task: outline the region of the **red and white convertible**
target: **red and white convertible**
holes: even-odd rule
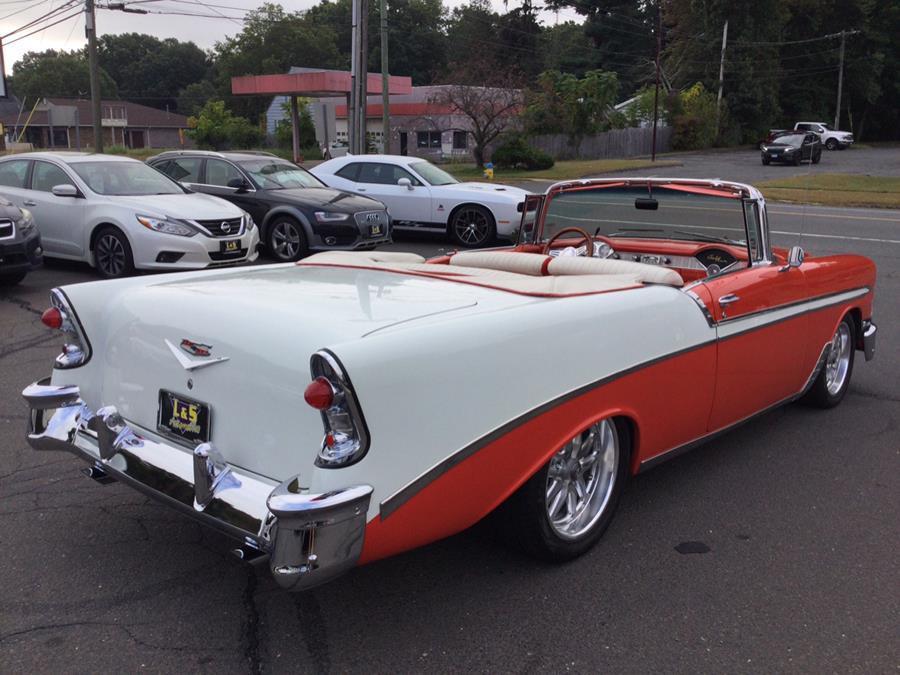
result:
[[[269,555],[272,574],[284,588],[307,589],[353,567],[452,535],[500,508],[515,538],[538,556],[563,561],[594,546],[609,523],[627,478],[778,405],[801,397],[818,406],[834,407],[848,391],[856,350],[873,357],[876,328],[871,318],[876,268],[859,256],[815,256],[771,247],[763,197],[751,186],[719,181],[633,178],[566,182],[525,201],[517,246],[426,260],[409,253],[321,253],[295,264],[80,284],[55,290],[44,322],[64,332],[66,345],[49,378],[24,389],[32,412],[29,442],[37,450],[68,450],[88,460],[93,478],[115,478],[240,539],[245,555]]]

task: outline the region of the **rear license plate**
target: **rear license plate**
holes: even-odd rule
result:
[[[240,251],[240,240],[230,240],[221,242],[220,249],[222,253],[235,253]]]
[[[383,231],[381,224],[374,224],[370,226],[369,231],[369,235],[373,237],[381,235]]]
[[[169,433],[196,444],[210,441],[210,409],[208,405],[177,395],[165,390],[160,390],[159,399],[159,407],[158,426],[160,430]]]

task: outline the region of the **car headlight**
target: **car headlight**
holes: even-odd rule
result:
[[[784,154],[789,154],[795,151],[797,149],[795,148],[787,148],[784,152],[786,153]]]
[[[136,218],[144,227],[157,232],[174,235],[187,237],[191,237],[197,234],[197,230],[185,224],[178,221],[155,217],[138,215]]]
[[[256,226],[252,217],[249,213],[244,212],[243,216],[245,231],[249,232]]]
[[[340,222],[349,219],[350,214],[346,213],[340,213],[317,211],[314,214],[317,221],[321,223],[330,222]]]
[[[16,223],[18,230],[22,235],[30,231],[34,228],[34,221],[32,213],[27,209],[22,208],[20,210],[22,214],[21,218]]]

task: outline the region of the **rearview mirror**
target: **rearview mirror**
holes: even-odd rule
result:
[[[401,186],[405,186],[408,190],[412,190],[413,188],[412,184],[410,179],[406,177],[401,177],[396,183]]]
[[[639,210],[658,210],[659,205],[657,200],[653,198],[645,198],[639,197],[635,199],[635,208]]]
[[[59,197],[78,197],[78,190],[74,185],[68,184],[62,184],[51,187],[52,194]]]

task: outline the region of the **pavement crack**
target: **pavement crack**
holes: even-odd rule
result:
[[[243,595],[243,603],[245,620],[243,630],[244,654],[248,664],[250,673],[256,675],[262,673],[262,667],[260,653],[260,617],[255,598],[257,583],[256,569],[250,565],[246,565],[247,581]]]
[[[301,634],[312,662],[312,671],[316,673],[326,673],[331,671],[331,661],[328,647],[327,632],[324,616],[317,598],[311,593],[301,593],[296,595],[294,600],[297,618],[301,629]]]
[[[53,334],[50,335],[42,334],[39,336],[35,336],[29,339],[21,340],[17,340],[13,345],[9,345],[5,347],[0,347],[0,359],[1,359],[16,353],[51,341],[58,340],[60,336]]]
[[[34,308],[33,307],[30,302],[17,298],[9,296],[0,296],[0,302],[3,302],[14,305],[26,311],[38,316],[42,316],[42,311]]]

